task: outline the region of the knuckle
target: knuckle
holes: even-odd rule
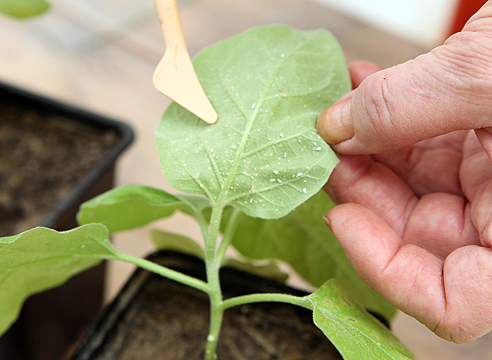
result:
[[[367,115],[368,124],[364,124],[369,128],[364,130],[364,134],[370,134],[371,141],[378,140],[383,140],[394,139],[398,134],[398,130],[397,125],[394,120],[394,114],[395,108],[394,106],[395,98],[388,85],[388,81],[391,81],[388,74],[382,74],[380,78],[370,84],[370,87],[365,94],[364,105],[364,109]]]

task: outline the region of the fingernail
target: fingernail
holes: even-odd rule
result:
[[[350,113],[350,99],[346,99],[336,103],[322,112],[318,118],[317,123],[317,129],[320,136],[329,144],[337,144],[354,137],[354,131],[351,120]]]
[[[323,218],[328,227],[331,229],[331,223],[328,217],[328,216],[325,215]]]

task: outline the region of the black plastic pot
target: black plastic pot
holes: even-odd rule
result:
[[[158,359],[189,360],[202,359],[208,327],[208,297],[199,291],[143,270],[138,269],[115,299],[105,310],[75,351],[70,360],[136,360]],[[312,322],[312,311],[288,304],[274,303],[255,303],[232,308],[226,311],[218,350],[219,360],[264,359],[321,359],[326,360],[342,358],[332,344]],[[221,277],[223,293],[226,297],[262,292],[272,292],[287,293],[302,296],[306,293],[276,282],[231,268],[222,268]],[[197,278],[204,279],[204,263],[197,258],[169,251],[152,254],[148,259]],[[202,312],[206,314],[203,318],[199,317]],[[180,330],[172,332],[171,328]]]
[[[59,360],[77,340],[93,319],[101,308],[104,282],[104,264],[103,264],[73,278],[61,287],[33,296],[26,301],[20,317],[10,330],[0,338],[0,360]],[[13,111],[28,112],[42,118],[68,122],[67,131],[74,131],[74,126],[79,126],[103,133],[109,132],[115,137],[115,141],[96,164],[91,166],[87,172],[58,204],[44,214],[43,219],[31,226],[39,225],[65,231],[76,226],[75,215],[81,203],[113,187],[115,163],[118,157],[129,145],[133,139],[133,133],[130,127],[121,122],[110,119],[4,84],[0,84],[0,103]],[[7,180],[0,176],[0,185]],[[7,121],[0,113],[0,121]],[[10,215],[3,208],[3,214]],[[32,181],[38,181],[34,175]],[[74,158],[75,162],[82,160]]]

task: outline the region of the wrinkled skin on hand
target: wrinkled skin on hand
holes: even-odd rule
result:
[[[444,45],[410,62],[382,71],[368,63],[356,63],[349,68],[355,90],[320,116],[318,126],[321,135],[340,152],[340,162],[324,188],[338,205],[327,214],[327,222],[340,242],[354,268],[365,281],[392,303],[406,313],[415,317],[442,338],[458,343],[470,341],[492,330],[492,114],[492,0],[466,24],[464,31],[451,37]]]

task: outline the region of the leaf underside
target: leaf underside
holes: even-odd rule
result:
[[[108,229],[110,234],[121,231],[137,228],[159,219],[171,216],[174,212],[178,210],[190,215],[194,215],[194,211],[201,212],[206,208],[210,207],[210,202],[203,197],[183,195],[174,195],[162,190],[143,185],[129,184],[114,189],[100,195],[82,204],[77,216],[78,224],[100,223],[104,224]]]
[[[407,360],[414,359],[413,355],[387,328],[357,305],[350,300],[335,280],[330,280],[315,292],[307,297],[312,302],[313,310],[313,318],[315,323],[333,343],[342,354],[345,360]]]
[[[338,161],[335,154],[316,132],[315,124],[318,114],[350,89],[350,82],[339,45],[331,34],[323,30],[304,32],[284,26],[267,26],[250,30],[240,35],[216,44],[197,55],[194,61],[195,70],[219,117],[217,124],[209,125],[175,103],[169,106],[156,130],[156,135],[160,162],[167,179],[173,187],[183,192],[204,195],[216,206],[232,205],[250,216],[271,219],[284,216],[317,192],[325,182]]]
[[[389,319],[395,315],[396,309],[365,283],[358,275],[350,264],[342,248],[322,218],[335,205],[322,189],[318,194],[314,196],[286,216],[280,219],[266,221],[261,219],[240,215],[232,241],[233,246],[244,256],[254,259],[267,259],[274,258],[287,262],[302,277],[314,286],[319,287],[328,280],[334,278],[343,286],[349,297],[363,306]]]
[[[116,252],[109,242],[108,232],[104,226],[99,224],[91,224],[65,232],[59,232],[46,228],[35,228],[15,236],[0,238],[0,335],[4,332],[17,317],[24,300],[31,295],[60,285],[74,275],[97,264],[103,259],[115,257]]]

